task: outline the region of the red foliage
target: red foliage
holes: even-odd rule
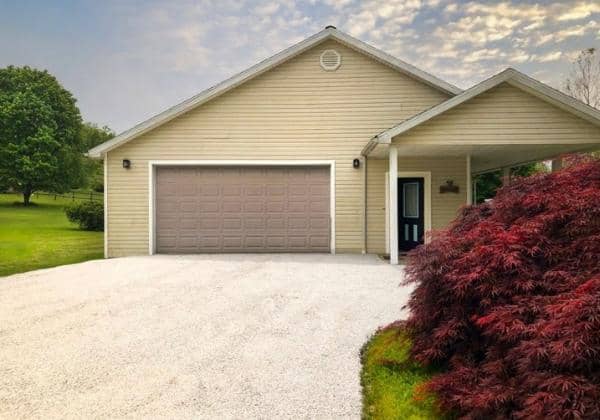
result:
[[[510,186],[502,188],[492,202],[466,208],[447,231],[436,233],[430,243],[413,251],[409,258],[407,282],[417,284],[409,304],[412,313],[407,325],[414,336],[413,356],[423,364],[444,366],[446,370],[428,382],[428,389],[438,394],[441,407],[465,418],[600,418],[600,161],[580,163],[556,173],[538,175],[521,179]]]

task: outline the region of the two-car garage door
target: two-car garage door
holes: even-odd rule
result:
[[[160,167],[156,169],[155,208],[155,231],[156,251],[160,253],[273,252],[327,252],[330,248],[330,167],[315,166],[267,167],[224,167],[206,166]]]

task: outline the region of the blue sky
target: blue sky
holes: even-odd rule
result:
[[[592,47],[600,48],[600,1],[498,1],[464,2],[437,0],[308,0],[304,1],[186,0],[155,1],[119,0],[86,1],[60,0],[31,1],[0,0],[0,68],[10,64],[26,65],[49,70],[77,97],[84,119],[121,131],[301,40],[330,24],[464,89],[510,65],[559,89],[580,49]]]

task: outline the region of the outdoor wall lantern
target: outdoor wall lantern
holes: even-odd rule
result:
[[[354,169],[358,169],[360,166],[360,160],[357,158],[356,157],[353,161],[353,167]]]
[[[128,159],[123,159],[122,164],[123,168],[128,169],[131,167],[131,161]]]
[[[447,180],[445,185],[441,185],[439,189],[440,193],[459,193],[459,187],[458,185],[454,185],[454,181],[452,180]]]

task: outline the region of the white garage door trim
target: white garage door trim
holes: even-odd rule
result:
[[[148,162],[149,176],[149,241],[149,255],[155,254],[156,247],[155,234],[156,229],[155,206],[156,174],[156,167],[161,166],[329,166],[330,172],[330,211],[331,223],[330,250],[331,254],[335,254],[335,160],[151,160]]]

